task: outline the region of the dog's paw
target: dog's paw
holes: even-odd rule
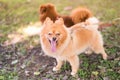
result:
[[[75,72],[71,72],[71,74],[74,78],[76,74]]]
[[[85,50],[85,54],[89,55],[93,53],[92,52],[91,50],[87,50],[86,52]]]
[[[59,71],[59,68],[55,67],[54,66],[53,71]]]
[[[107,60],[107,56],[108,58],[107,54],[103,54],[103,59],[106,60]]]

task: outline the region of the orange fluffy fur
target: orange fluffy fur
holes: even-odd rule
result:
[[[88,49],[93,51],[98,54],[100,53],[102,55],[103,59],[107,59],[107,55],[104,50],[103,45],[103,41],[101,33],[95,28],[90,26],[86,28],[82,27],[81,26],[77,24],[71,27],[72,28],[67,28],[65,27],[63,19],[61,18],[55,21],[55,23],[49,18],[47,18],[43,24],[43,26],[41,30],[40,36],[40,40],[43,51],[49,56],[56,58],[57,62],[57,64],[53,69],[53,71],[61,70],[60,69],[63,63],[63,61],[68,61],[70,63],[72,70],[71,75],[75,75],[76,74],[79,67],[79,60],[78,55],[85,51]],[[52,45],[52,39],[55,42],[56,46],[53,46],[57,49],[53,52],[51,49]]]
[[[74,23],[77,24],[75,23],[85,22],[88,18],[92,17],[92,15],[91,11],[84,7],[85,8],[81,7],[79,7],[75,9],[71,12],[71,15],[70,15]]]
[[[62,17],[64,21],[64,24],[67,26],[65,27],[70,27],[75,24],[81,22],[83,22],[87,19],[92,16],[91,10],[90,12],[87,8],[82,8],[80,7],[73,10],[70,16],[61,16],[56,10],[54,5],[50,3],[46,3],[48,4],[44,4],[40,6],[40,21],[43,23],[45,21],[46,17],[48,17],[52,20],[54,21],[58,19],[56,18],[58,18]]]

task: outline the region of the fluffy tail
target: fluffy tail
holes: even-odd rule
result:
[[[89,9],[80,7],[79,7],[75,9],[71,12],[71,17],[74,23],[77,24],[75,23],[85,22],[88,18],[92,17],[92,13]]]
[[[83,27],[91,28],[92,26],[93,28],[101,30],[107,27],[109,27],[113,25],[112,23],[103,23],[99,21],[96,17],[91,17],[87,19],[86,20],[86,21],[79,24],[82,24]],[[94,26],[95,27],[93,27],[93,26]]]
[[[107,23],[103,23],[99,21],[96,17],[91,17],[89,18],[84,22],[89,25],[92,24],[90,25],[94,25],[98,26],[97,29],[101,30],[107,27],[109,27],[113,25],[112,23],[108,23],[107,21]]]

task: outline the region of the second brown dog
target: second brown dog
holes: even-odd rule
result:
[[[70,27],[75,24],[78,23],[83,22],[87,19],[91,17],[92,15],[91,11],[86,8],[82,8],[80,7],[73,10],[69,16],[61,16],[56,10],[54,5],[50,3],[46,3],[48,4],[44,4],[40,6],[40,21],[43,23],[45,21],[46,17],[49,17],[52,21],[56,22],[54,21],[61,17],[63,18],[64,22],[64,24],[67,26],[65,27]]]

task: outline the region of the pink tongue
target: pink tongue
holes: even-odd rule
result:
[[[56,50],[56,41],[53,41],[52,39],[51,44],[51,48],[52,52],[55,52]]]

